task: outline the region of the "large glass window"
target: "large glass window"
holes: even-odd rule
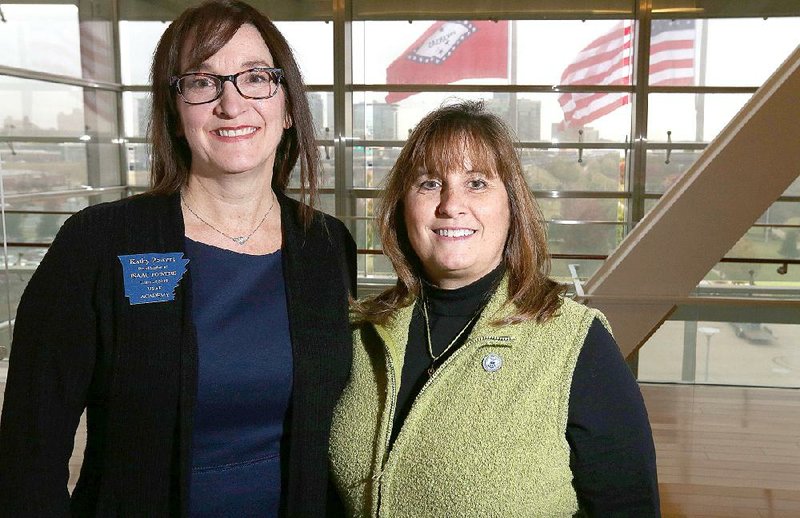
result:
[[[566,282],[576,274],[585,280],[684,173],[797,44],[800,12],[785,2],[766,3],[694,2],[702,8],[690,9],[673,0],[654,0],[651,12],[636,19],[637,1],[611,0],[587,3],[513,0],[415,3],[413,10],[395,2],[351,0],[336,3],[305,0],[265,6],[294,50],[306,83],[322,165],[320,207],[348,223],[359,246],[358,270],[362,284],[390,284],[394,276],[372,222],[382,185],[409,133],[424,114],[454,99],[480,99],[515,131],[526,181],[540,203],[554,256],[553,275]],[[122,0],[118,2],[70,2],[1,4],[0,71],[0,161],[8,263],[21,271],[4,277],[4,290],[17,294],[64,219],[87,204],[144,190],[148,184],[150,153],[146,133],[150,107],[149,78],[152,55],[159,38],[184,5]],[[709,286],[797,288],[800,223],[800,179],[750,229],[703,281]],[[648,52],[649,70],[643,75],[637,68],[642,52]],[[0,323],[13,321],[16,294]],[[651,38],[644,43],[636,34],[644,28]],[[298,187],[296,174],[289,188]]]
[[[3,29],[0,33],[0,47],[3,51],[0,55],[0,64],[7,66],[69,76],[82,76],[81,59],[81,40],[78,7],[74,5],[47,5],[3,4]]]

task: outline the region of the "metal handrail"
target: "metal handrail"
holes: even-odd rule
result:
[[[57,191],[30,193],[10,194],[6,194],[4,198],[6,202],[15,201],[28,201],[49,198],[85,196],[93,196],[118,192],[123,192],[128,188],[124,186],[114,186],[112,187],[88,187],[77,189],[73,189]]]
[[[584,297],[585,295],[577,270],[578,270],[578,265],[574,264],[569,264],[568,267],[572,280],[573,285],[575,289],[576,295],[580,297]]]

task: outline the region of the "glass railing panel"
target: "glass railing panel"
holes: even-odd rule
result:
[[[671,320],[664,323],[639,351],[638,375],[639,381],[698,383],[733,385],[787,387],[800,387],[800,354],[796,345],[800,342],[800,322],[790,323],[778,323],[766,322],[743,309],[735,321],[681,320]]]

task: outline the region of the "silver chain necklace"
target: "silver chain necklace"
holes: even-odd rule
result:
[[[190,207],[182,192],[181,195],[181,200],[183,204],[191,214],[192,214],[203,223],[218,233],[243,247],[255,233],[263,224],[272,210],[275,204],[275,195],[272,191],[272,203],[256,227],[246,236],[232,236],[219,229],[202,217]]]
[[[431,334],[431,330],[428,313],[428,305],[427,298],[423,294],[422,298],[423,314],[424,318],[428,352],[431,359],[430,365],[427,370],[429,377],[432,377],[436,369],[436,363],[441,358],[457,343],[459,339],[482,312],[483,303],[466,324],[440,354],[436,355],[433,352]]]

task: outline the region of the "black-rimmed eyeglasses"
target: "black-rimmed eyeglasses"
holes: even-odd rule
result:
[[[221,96],[225,82],[230,81],[242,97],[249,99],[267,99],[273,97],[277,92],[283,77],[283,71],[279,68],[257,67],[229,75],[222,75],[200,72],[183,74],[171,77],[170,84],[187,104],[201,104],[213,102]]]

